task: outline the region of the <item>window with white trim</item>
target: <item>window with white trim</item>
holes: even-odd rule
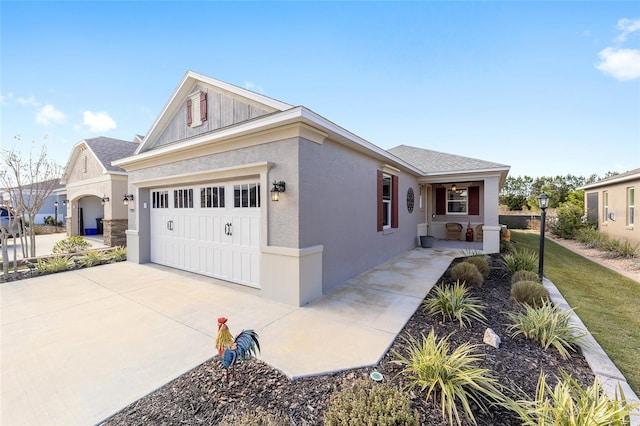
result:
[[[460,214],[465,215],[468,211],[468,192],[467,188],[457,188],[455,191],[451,189],[447,189],[446,204],[447,214]]]
[[[603,222],[608,222],[609,216],[609,202],[608,191],[603,191]]]
[[[169,207],[168,196],[168,191],[164,190],[166,191],[152,191],[152,208],[156,209],[159,208],[167,208]]]
[[[392,180],[391,176],[387,175],[383,175],[383,191],[382,195],[383,209],[383,229],[387,229],[391,228],[392,208]]]
[[[225,186],[212,186],[210,187],[206,187],[200,188],[201,202],[200,208],[225,208]]]
[[[634,187],[631,187],[627,188],[627,201],[628,205],[627,214],[627,226],[631,226],[631,228],[634,224],[634,220],[635,208],[634,204],[635,192]]]
[[[260,183],[250,183],[248,184],[240,184],[234,185],[234,208],[255,208],[260,207]]]

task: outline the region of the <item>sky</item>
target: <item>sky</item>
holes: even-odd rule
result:
[[[65,166],[74,145],[86,138],[102,135],[132,141],[135,135],[147,133],[188,69],[294,105],[302,105],[385,150],[403,144],[511,165],[510,176],[591,176],[640,168],[640,2],[551,2],[439,2],[185,2],[163,1],[41,2],[1,0],[0,5],[0,146],[27,152],[45,145],[51,158]]]

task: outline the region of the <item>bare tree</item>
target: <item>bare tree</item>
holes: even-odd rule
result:
[[[58,186],[62,168],[58,163],[48,157],[45,145],[34,155],[35,142],[27,157],[23,157],[16,149],[2,150],[0,154],[0,169],[4,169],[4,173],[0,173],[0,182],[10,194],[12,203],[18,216],[26,213],[29,224],[28,231],[28,242],[23,240],[23,256],[36,257],[35,226],[36,215],[46,200]],[[29,256],[28,253],[27,245],[31,247]],[[20,141],[20,136],[13,137]]]

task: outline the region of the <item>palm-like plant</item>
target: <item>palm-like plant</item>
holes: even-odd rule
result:
[[[448,420],[451,425],[462,423],[458,406],[472,423],[476,424],[471,405],[476,404],[482,412],[487,410],[490,404],[504,401],[504,396],[498,388],[497,380],[489,376],[489,370],[474,366],[481,356],[476,352],[478,346],[466,343],[450,351],[449,336],[439,340],[432,328],[428,336],[422,335],[422,341],[411,336],[403,338],[407,346],[407,355],[394,351],[396,358],[394,362],[403,366],[402,372],[407,374],[412,388],[417,387],[426,392],[425,398],[439,399],[443,418]]]
[[[480,303],[480,299],[472,296],[466,287],[457,280],[453,285],[439,286],[434,288],[435,294],[422,302],[422,309],[432,315],[442,315],[443,320],[447,321],[458,320],[461,328],[465,328],[468,325],[470,325],[472,320],[477,320],[483,323],[486,323],[486,318],[481,311],[485,308]]]

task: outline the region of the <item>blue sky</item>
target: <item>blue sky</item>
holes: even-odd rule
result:
[[[2,148],[30,149],[32,141],[46,144],[52,157],[64,165],[77,141],[99,135],[129,140],[147,132],[188,69],[296,105],[303,105],[384,149],[405,144],[512,165],[511,176],[587,175],[640,168],[640,2],[94,2],[0,2],[0,140]]]

